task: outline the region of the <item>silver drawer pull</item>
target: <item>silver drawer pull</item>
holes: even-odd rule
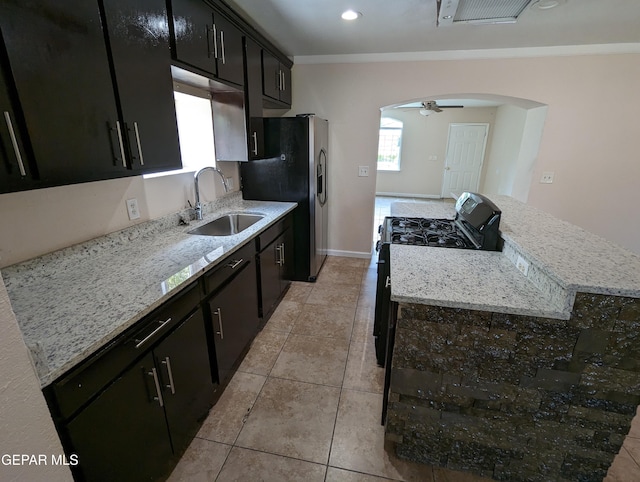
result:
[[[252,135],[252,136],[254,143],[254,147],[252,151],[254,155],[258,156],[258,146],[257,133],[255,130]]]
[[[391,286],[391,283],[390,276],[387,276],[386,279],[385,284],[385,288],[387,288]]]
[[[21,155],[16,137],[13,127],[9,112],[4,110],[4,115],[7,126],[16,158],[18,163],[19,169],[22,177],[26,176],[26,173]]]
[[[170,388],[172,394],[175,394],[175,388],[174,383],[171,366],[170,359],[168,356],[161,362],[167,367],[167,371],[169,379],[169,385],[167,385],[167,388]]]
[[[217,59],[218,57],[217,37],[217,31],[215,23],[212,26],[213,31],[214,51],[214,58]]]
[[[233,269],[237,268],[240,264],[242,264],[244,260],[241,257],[241,259],[234,261],[227,265],[229,268]]]
[[[160,323],[160,324],[154,331],[141,340],[135,339],[136,344],[135,348],[137,349],[144,345],[144,344],[161,330],[166,324],[170,322],[172,318],[170,316],[167,320],[158,322]]]
[[[127,168],[126,161],[122,132],[121,128],[120,123],[119,121],[116,121],[116,127],[119,144],[123,167]]]
[[[151,372],[148,373],[148,375],[152,376],[154,380],[157,396],[153,398],[157,401],[162,408],[164,405],[163,397],[162,397],[159,380],[158,377],[156,368],[154,367]]]
[[[222,29],[220,33],[221,43],[222,62],[224,64],[226,64],[225,51],[224,36],[224,32]]]
[[[216,334],[220,335],[220,339],[222,340],[224,339],[223,326],[221,310],[221,308],[219,308],[213,313],[218,316],[219,325],[220,327],[220,331],[216,332]]]
[[[141,146],[140,136],[139,134],[138,123],[134,121],[134,128],[139,156],[140,162],[141,165],[144,166],[144,161]]]

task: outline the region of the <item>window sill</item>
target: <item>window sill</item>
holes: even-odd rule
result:
[[[165,171],[153,173],[143,174],[143,179],[150,179],[159,177],[170,176],[186,173],[195,173],[199,168],[183,168],[178,170]]]

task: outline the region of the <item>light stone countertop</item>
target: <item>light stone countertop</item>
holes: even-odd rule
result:
[[[498,252],[391,244],[390,251],[392,301],[425,304],[448,307],[534,316],[559,319],[568,319],[570,314],[564,311],[541,293],[533,284],[529,282],[505,256]]]
[[[626,296],[640,298],[640,256],[585,230],[507,196],[488,196],[502,211],[500,229],[504,244],[503,253],[395,245],[390,246],[391,264],[392,300],[411,302],[564,319],[569,318],[576,292]],[[396,216],[436,218],[455,217],[454,203],[438,201],[400,202],[391,204],[391,214]],[[528,278],[521,274],[514,265],[518,255],[523,256],[530,264]]]
[[[189,226],[178,225],[179,213],[159,220],[139,224],[121,231],[5,268],[1,272],[25,342],[30,349],[42,386],[46,386],[180,291],[276,221],[295,208],[295,203],[244,201],[236,193],[204,206],[204,221],[191,221]],[[190,230],[228,212],[247,212],[264,214],[265,218],[238,234],[229,236],[205,236],[186,234]]]

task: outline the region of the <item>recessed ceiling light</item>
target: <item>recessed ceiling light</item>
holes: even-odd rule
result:
[[[548,10],[556,7],[560,5],[564,1],[560,0],[538,0],[538,1],[534,3],[534,5],[537,9],[544,10]]]
[[[354,20],[362,16],[362,14],[353,10],[348,10],[344,12],[343,12],[341,16],[343,20]]]

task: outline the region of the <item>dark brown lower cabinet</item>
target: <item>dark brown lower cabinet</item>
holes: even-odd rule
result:
[[[219,383],[223,385],[230,379],[257,332],[259,328],[257,278],[255,264],[252,256],[247,263],[245,258],[245,263],[240,272],[219,291],[214,294],[208,301],[212,324]]]
[[[77,478],[89,481],[128,481],[153,480],[168,475],[176,459],[187,447],[199,426],[199,421],[206,416],[211,405],[215,386],[211,382],[209,355],[202,311],[199,307],[195,312],[141,359],[126,371],[66,426],[74,454],[78,455]]]

